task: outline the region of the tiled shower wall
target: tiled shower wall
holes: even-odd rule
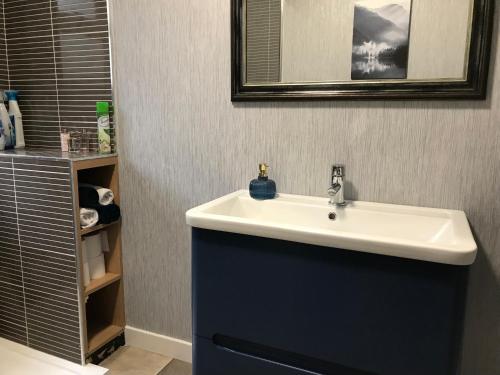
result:
[[[0,0],[0,90],[6,90],[9,86],[9,79],[7,57],[6,43],[5,32],[5,26],[3,12],[3,0]]]
[[[26,143],[28,147],[60,148],[60,133],[62,129],[74,130],[87,130],[91,136],[91,146],[96,147],[96,128],[95,101],[112,101],[109,43],[107,0],[1,0],[3,5],[6,36],[0,43],[0,89],[5,83],[2,57],[8,55],[8,75],[10,88],[20,90]],[[7,54],[2,51],[4,41],[6,45]]]
[[[82,362],[82,350],[80,340],[80,328],[77,280],[76,243],[74,233],[74,222],[73,199],[71,181],[71,166],[67,160],[51,160],[31,158],[13,158],[0,156],[0,220],[2,231],[0,242],[0,337],[23,344],[46,353],[78,363]]]

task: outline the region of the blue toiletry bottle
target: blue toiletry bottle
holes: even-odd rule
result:
[[[268,178],[268,165],[263,163],[259,165],[259,174],[258,178],[251,181],[249,189],[251,197],[255,199],[262,200],[271,199],[275,198],[276,194],[276,185],[274,181]]]
[[[0,151],[4,151],[5,150],[6,142],[6,136],[5,138],[4,133],[3,126],[1,120],[0,121]]]

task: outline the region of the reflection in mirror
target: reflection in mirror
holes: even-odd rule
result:
[[[473,0],[243,0],[243,30],[244,54],[243,81],[248,85],[256,84],[327,83],[346,82],[351,83],[386,80],[395,81],[465,81],[467,76],[473,7]]]

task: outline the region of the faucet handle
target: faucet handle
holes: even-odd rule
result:
[[[338,164],[332,166],[332,178],[335,177],[344,177],[345,175],[345,166],[343,165]]]

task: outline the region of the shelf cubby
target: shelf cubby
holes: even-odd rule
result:
[[[112,340],[124,332],[125,324],[125,319],[123,307],[123,302],[122,289],[120,283],[113,283],[89,295],[86,305],[87,335],[87,355],[91,355]]]
[[[106,325],[106,324],[93,330],[89,330],[88,337],[88,346],[87,355],[91,355],[100,348],[123,333],[124,331],[124,327],[116,325]]]

